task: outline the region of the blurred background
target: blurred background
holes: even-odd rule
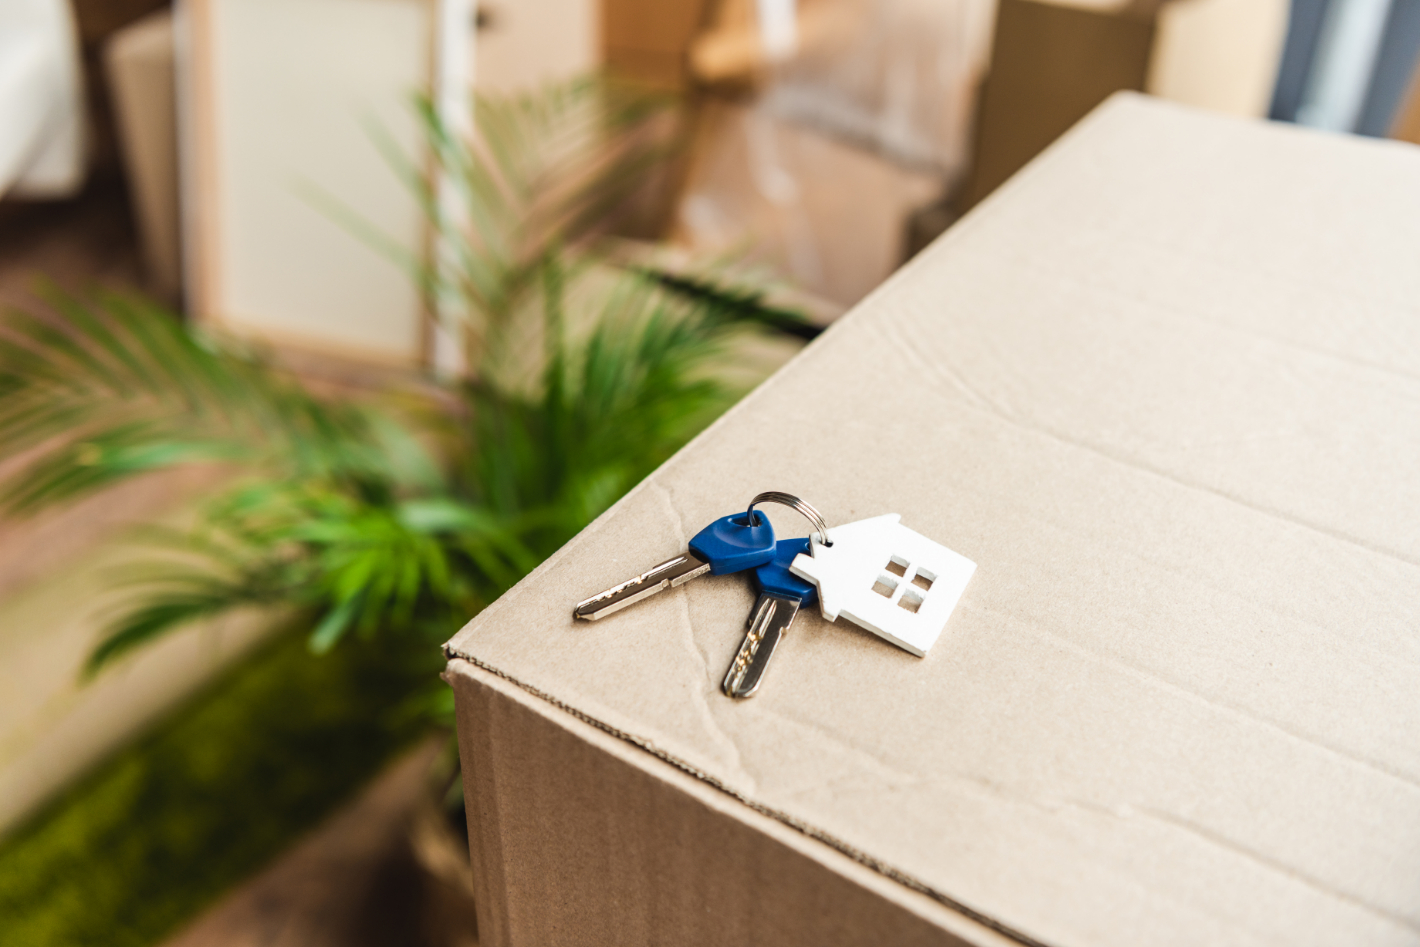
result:
[[[443,640],[1109,96],[1124,89],[1239,117],[1420,144],[1420,0],[486,0],[0,0],[0,645],[0,926],[5,944],[477,944],[450,700],[438,679]]]

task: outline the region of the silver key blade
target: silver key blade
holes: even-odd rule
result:
[[[574,618],[594,620],[604,617],[667,588],[675,587],[709,572],[712,566],[693,553],[688,552],[662,563],[636,577],[577,604],[574,610]]]
[[[800,600],[766,592],[761,594],[752,613],[744,640],[729,669],[722,685],[723,693],[732,698],[747,698],[753,696],[758,688],[779,641],[792,623],[800,607]]]

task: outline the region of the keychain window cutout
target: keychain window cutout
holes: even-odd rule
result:
[[[917,656],[923,656],[938,638],[976,568],[972,561],[900,524],[899,514],[888,514],[834,527],[829,531],[830,547],[813,538],[811,555],[797,555],[790,571],[818,587],[823,616],[831,622],[841,615]],[[902,566],[901,580],[883,571],[889,562]],[[920,576],[927,586],[915,581]]]
[[[908,567],[910,563],[894,555],[888,562],[885,568],[889,572],[900,577],[905,577]]]

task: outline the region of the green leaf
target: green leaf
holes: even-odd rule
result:
[[[0,445],[23,443],[30,452],[0,488],[9,508],[30,510],[80,497],[146,471],[214,459],[241,469],[241,480],[204,506],[198,523],[179,538],[162,537],[165,557],[133,567],[137,604],[94,655],[94,667],[185,622],[245,603],[295,606],[317,617],[306,644],[323,654],[352,632],[362,638],[403,633],[421,655],[524,575],[693,437],[740,394],[720,373],[741,334],[766,330],[802,334],[797,314],[768,306],[759,288],[710,269],[671,274],[609,263],[598,237],[620,223],[674,148],[675,102],[597,78],[554,85],[533,94],[478,102],[474,140],[456,140],[426,101],[419,104],[435,157],[462,205],[460,215],[446,214],[419,167],[397,153],[378,129],[371,132],[446,243],[447,259],[416,274],[423,290],[464,304],[477,348],[473,377],[445,386],[426,380],[377,394],[314,394],[245,345],[192,331],[177,319],[131,296],[104,296],[95,304],[62,298],[55,318],[22,318],[0,333]],[[322,193],[316,202],[391,255],[408,254]]]
[[[89,655],[83,671],[85,677],[90,677],[117,658],[165,634],[199,619],[208,618],[240,606],[253,604],[251,598],[238,589],[217,584],[210,584],[189,591],[158,594],[133,609],[111,625],[100,642]]]
[[[360,606],[360,596],[353,596],[336,605],[333,609],[327,612],[308,639],[309,650],[314,654],[324,654],[330,651],[346,633],[357,614]]]

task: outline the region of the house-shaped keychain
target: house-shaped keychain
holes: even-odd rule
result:
[[[900,514],[888,514],[835,527],[828,532],[831,545],[823,545],[815,535],[810,554],[800,554],[792,561],[791,572],[817,586],[823,616],[832,622],[841,615],[919,657],[924,656],[940,634],[976,568],[974,562],[900,524]]]

